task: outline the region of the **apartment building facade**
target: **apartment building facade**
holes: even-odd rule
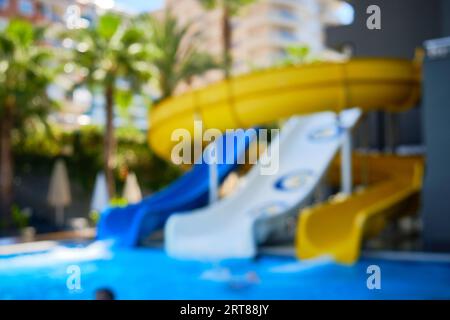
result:
[[[286,56],[286,49],[292,46],[304,45],[309,47],[313,55],[317,56],[330,55],[325,46],[325,26],[342,23],[339,11],[343,2],[336,0],[259,0],[241,10],[240,14],[232,19],[233,38],[232,43],[233,73],[238,74],[247,72],[255,68],[264,68],[275,64]],[[182,24],[191,23],[191,34],[198,33],[202,36],[198,47],[220,58],[222,52],[221,17],[221,10],[206,11],[197,0],[166,0],[166,7]]]
[[[4,25],[12,18],[20,18],[29,20],[35,24],[61,24],[71,28],[86,27],[96,20],[98,12],[98,8],[94,0],[0,0],[0,24]]]
[[[86,28],[94,24],[100,15],[107,10],[114,11],[124,15],[128,14],[115,7],[105,6],[109,1],[98,0],[0,0],[0,31],[12,18],[19,18],[29,20],[35,25],[49,25],[61,27],[63,29],[77,29]],[[103,102],[100,97],[93,97],[91,93],[85,88],[75,90],[73,98],[67,98],[65,94],[70,88],[72,82],[69,75],[60,75],[56,82],[48,90],[52,98],[61,102],[63,108],[57,112],[50,115],[49,120],[69,129],[76,128],[82,125],[94,123],[95,124],[102,124],[104,121]],[[47,44],[56,47],[65,46],[65,41],[63,41],[47,38]],[[139,113],[137,118],[142,119],[146,119],[145,109],[142,102],[137,108]],[[143,124],[139,123],[140,127],[146,127],[146,120]],[[69,62],[66,66],[72,68]],[[108,3],[113,5],[114,1]],[[69,44],[71,39],[67,39]]]

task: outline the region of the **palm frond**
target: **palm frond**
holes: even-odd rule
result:
[[[12,20],[0,36],[0,60],[3,67],[2,77],[0,77],[0,110],[4,107],[7,99],[15,101],[13,113],[18,127],[30,117],[40,116],[45,117],[55,107],[55,103],[51,101],[47,94],[47,88],[52,82],[56,73],[56,70],[51,62],[55,57],[51,49],[42,47],[41,44],[43,38],[44,30],[39,28],[35,28],[28,22],[20,20]]]
[[[217,68],[218,65],[211,56],[206,53],[199,52],[198,47],[197,35],[190,35],[188,43],[187,40],[191,24],[180,26],[176,18],[171,15],[168,10],[162,19],[153,17],[146,20],[149,26],[154,55],[152,61],[153,67],[156,71],[158,75],[158,80],[162,98],[172,95],[176,88],[181,82],[188,81],[195,75],[199,75],[211,69]]]

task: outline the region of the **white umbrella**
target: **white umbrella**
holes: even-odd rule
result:
[[[48,202],[51,206],[55,207],[56,215],[56,221],[57,225],[62,226],[64,223],[64,207],[70,205],[71,201],[71,197],[70,184],[65,163],[62,159],[57,160],[53,169],[50,181],[50,185],[48,194],[47,198]]]
[[[127,176],[125,183],[123,194],[123,198],[127,200],[129,204],[139,203],[142,199],[142,195],[137,179],[136,175],[132,172],[130,172]]]
[[[97,175],[96,179],[93,196],[91,202],[91,211],[95,211],[100,213],[106,209],[109,205],[110,200],[109,197],[107,185],[106,178],[103,172],[101,172]]]

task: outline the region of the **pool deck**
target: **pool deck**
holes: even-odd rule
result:
[[[0,239],[0,256],[28,253],[40,252],[49,250],[58,246],[61,241],[90,241],[95,239],[96,232],[96,228],[90,228],[88,229],[69,231],[41,234],[34,236],[32,240],[25,240],[19,237]]]

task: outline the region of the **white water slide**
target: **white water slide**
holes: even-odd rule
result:
[[[277,225],[277,221],[289,215],[296,216],[301,208],[309,204],[316,188],[345,140],[346,132],[354,127],[361,114],[360,109],[350,109],[342,112],[339,116],[331,112],[321,113],[306,117],[291,118],[278,136],[272,146],[279,146],[279,164],[277,172],[272,175],[262,175],[262,166],[270,161],[278,161],[276,156],[270,156],[271,152],[266,152],[259,163],[255,165],[232,195],[206,208],[182,214],[173,215],[165,225],[165,245],[167,253],[172,257],[186,259],[215,260],[233,258],[251,258],[257,253],[257,245],[265,240]]]

